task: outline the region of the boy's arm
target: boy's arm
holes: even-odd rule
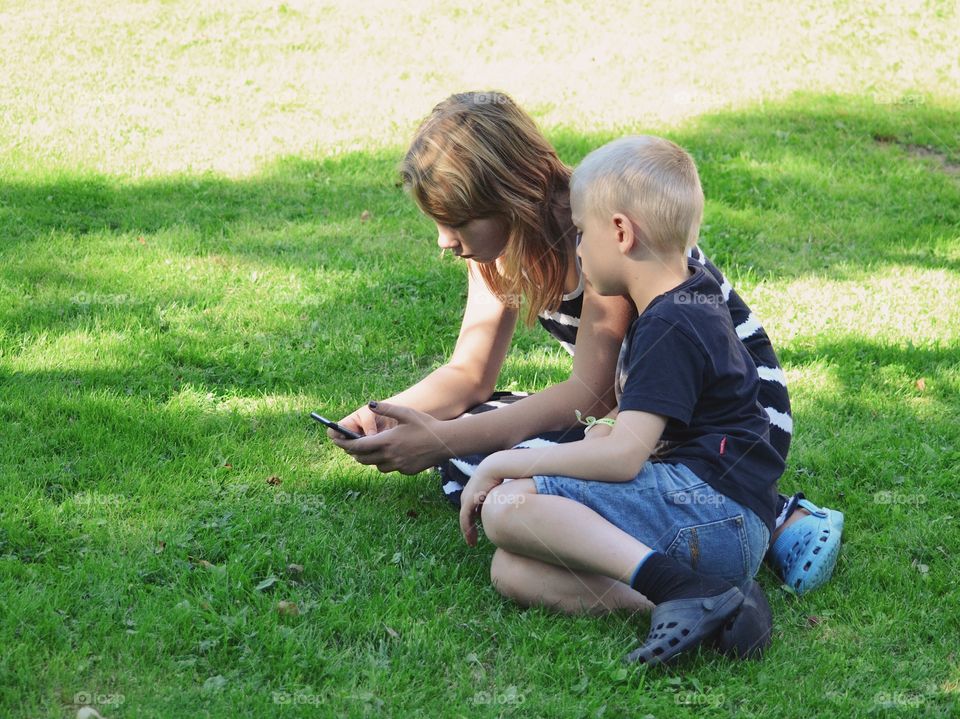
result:
[[[500,479],[508,477],[512,478],[531,477],[535,475],[562,475],[588,480],[626,482],[636,477],[654,449],[664,430],[667,420],[665,416],[639,411],[625,411],[616,415],[616,422],[608,435],[592,438],[593,433],[603,431],[603,426],[591,429],[587,436],[590,440],[560,444],[546,447],[506,450],[491,455],[482,462],[476,472]]]
[[[520,478],[538,475],[561,475],[590,480],[624,482],[632,480],[640,471],[664,431],[667,417],[640,411],[625,411],[617,415],[615,425],[608,435],[590,439],[590,434],[610,429],[602,425],[591,430],[585,440],[539,448],[514,449],[498,452],[487,457],[474,472],[461,494],[460,527],[466,542],[473,547],[477,540],[475,516],[489,492],[506,478]]]
[[[604,423],[598,423],[587,429],[590,430],[585,432],[584,440],[595,440],[609,435],[613,429],[611,425]],[[616,420],[619,412],[618,408],[615,407],[603,418]]]

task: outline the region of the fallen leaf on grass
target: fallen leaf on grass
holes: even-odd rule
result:
[[[278,580],[275,576],[270,576],[262,581],[255,587],[256,591],[264,592],[271,589],[275,585]]]
[[[227,682],[227,679],[222,675],[217,675],[208,678],[202,686],[202,691],[218,691],[223,689]]]
[[[615,683],[620,683],[624,681],[628,678],[629,674],[629,669],[621,667],[612,671],[609,676],[611,681]]]
[[[300,611],[296,603],[284,600],[277,603],[276,609],[278,613],[284,616],[299,616]]]
[[[204,559],[198,559],[189,555],[187,560],[202,568],[219,573],[224,573],[225,568],[214,564]]]

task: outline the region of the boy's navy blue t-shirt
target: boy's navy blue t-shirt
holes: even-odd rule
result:
[[[736,334],[719,285],[697,262],[687,259],[692,275],[677,287],[655,298],[634,322],[625,338],[617,368],[617,394],[619,411],[643,411],[668,417],[665,430],[649,461],[684,464],[718,492],[753,510],[772,532],[775,516],[776,484],[784,469],[784,461],[770,443],[768,418],[757,399],[760,382],[754,362]]]

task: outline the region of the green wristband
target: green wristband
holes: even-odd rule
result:
[[[584,418],[579,410],[574,410],[579,423],[586,425],[584,432],[585,434],[596,425],[601,424],[607,425],[611,427],[615,426],[615,420],[607,417],[599,418],[591,416]]]

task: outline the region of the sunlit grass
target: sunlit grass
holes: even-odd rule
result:
[[[892,0],[869,4],[814,1],[765,3],[748,13],[721,3],[681,2],[659,3],[609,2],[587,6],[498,2],[477,6],[426,0],[400,4],[387,2],[234,2],[227,6],[161,2],[126,3],[114,1],[91,4],[4,2],[0,8],[0,97],[18,99],[4,104],[0,133],[11,166],[83,168],[135,176],[182,171],[246,174],[281,155],[313,156],[394,146],[407,140],[417,122],[440,98],[463,89],[507,89],[547,127],[565,127],[580,133],[627,126],[668,127],[708,111],[736,109],[762,100],[781,100],[796,91],[866,94],[873,101],[891,107],[959,96],[960,76],[955,49],[960,43],[957,3]]]

